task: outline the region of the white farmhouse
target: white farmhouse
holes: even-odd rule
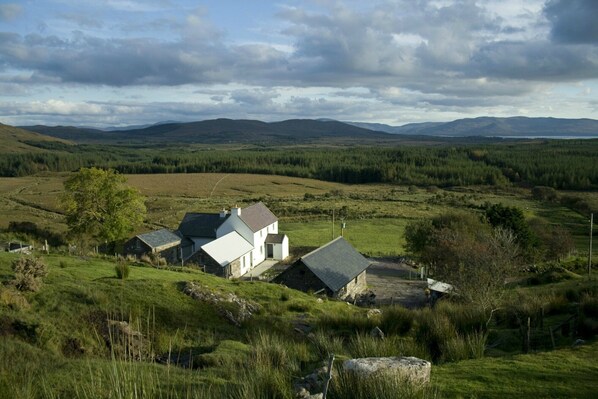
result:
[[[281,260],[287,257],[289,253],[287,236],[278,232],[278,219],[263,203],[259,202],[245,208],[233,207],[230,212],[223,211],[219,214],[191,213],[186,214],[177,232],[183,239],[181,246],[185,261],[197,263],[204,267],[206,271],[225,277],[239,277],[267,259]]]

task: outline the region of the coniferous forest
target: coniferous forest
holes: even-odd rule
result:
[[[109,146],[103,145],[68,145],[60,143],[28,143],[43,148],[44,152],[7,154],[0,159],[0,176],[25,176],[45,171],[62,172],[92,166],[111,168],[128,174],[186,173],[216,172],[270,174],[309,178],[344,183],[385,183],[426,186],[433,185],[441,187],[463,185],[505,185],[542,186],[568,190],[589,190],[598,188],[598,140],[537,140],[539,141],[459,145],[371,147],[359,146],[329,148],[325,147],[269,148],[260,147],[240,149],[172,146],[168,147]]]

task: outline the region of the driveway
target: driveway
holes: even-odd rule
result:
[[[367,279],[368,287],[376,296],[376,304],[398,304],[410,308],[415,308],[425,306],[427,302],[424,289],[427,287],[426,281],[420,280],[418,270],[411,267],[403,263],[396,259],[378,258],[369,259],[374,263],[367,269]]]

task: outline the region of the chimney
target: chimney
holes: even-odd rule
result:
[[[233,215],[240,216],[241,214],[241,208],[240,208],[236,205],[232,208],[231,209],[231,215]]]
[[[224,218],[226,217],[228,213],[225,208],[223,208],[220,213],[220,218]]]

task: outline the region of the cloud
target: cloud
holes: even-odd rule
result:
[[[0,21],[10,21],[16,18],[21,14],[22,10],[22,6],[18,4],[14,3],[7,3],[3,4],[0,4]]]
[[[545,5],[544,13],[551,23],[551,36],[556,42],[567,43],[578,43],[598,45],[598,2],[595,0],[549,0]]]

